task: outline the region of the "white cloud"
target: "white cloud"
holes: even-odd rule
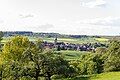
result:
[[[118,26],[119,28],[120,24],[120,17],[108,17],[104,18],[100,18],[90,19],[80,20],[82,21],[78,21],[75,23],[86,24],[96,25],[109,26]]]
[[[102,7],[106,5],[106,1],[104,0],[93,0],[95,1],[85,2],[81,3],[81,7],[82,6],[90,8],[101,7]]]
[[[20,14],[20,16],[19,14],[20,18],[30,18],[35,16],[31,14]]]
[[[53,26],[55,25],[51,24],[46,23],[48,24],[44,24],[37,26],[32,26],[30,27],[34,30],[32,31],[44,31],[48,30],[55,27]]]
[[[54,25],[52,24],[47,24],[49,23],[42,25],[41,25],[37,27],[43,30],[46,30],[52,28],[54,28]]]

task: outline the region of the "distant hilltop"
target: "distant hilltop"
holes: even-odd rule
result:
[[[18,35],[28,36],[37,37],[41,37],[54,38],[57,36],[57,37],[68,38],[79,38],[84,37],[85,38],[90,36],[84,35],[69,35],[56,33],[44,33],[42,32],[38,33],[30,31],[3,31],[4,35],[4,37],[6,37]],[[100,36],[95,36],[98,37]],[[94,37],[94,36],[93,35],[93,37]]]

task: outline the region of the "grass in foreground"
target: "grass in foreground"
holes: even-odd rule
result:
[[[57,80],[120,80],[120,72],[109,72],[107,73],[103,73],[89,76],[78,76],[74,78],[68,78],[58,79],[54,79]]]
[[[99,74],[90,78],[90,80],[120,80],[120,72],[107,72],[109,73],[105,73]]]

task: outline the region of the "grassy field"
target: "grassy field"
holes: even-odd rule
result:
[[[109,73],[104,73],[92,75],[91,76],[85,75],[87,76],[78,76],[74,78],[69,78],[57,79],[54,80],[120,80],[120,72],[107,72]]]
[[[61,55],[65,58],[63,59],[70,60],[78,60],[82,54],[86,54],[91,52],[81,51],[75,51],[67,50],[65,51],[57,51],[57,53],[61,53]]]
[[[104,73],[96,75],[90,78],[90,80],[120,80],[120,72],[110,72],[108,73]]]
[[[58,38],[58,42],[72,43],[76,44],[89,43],[101,42],[105,42],[109,40],[108,39],[102,38],[81,38],[77,39],[69,38]],[[44,41],[53,42],[54,40],[54,38],[43,38]]]
[[[96,38],[94,39],[100,42],[105,42],[109,40],[110,39],[104,38]]]
[[[12,38],[10,37],[3,37],[3,40],[0,42],[4,43],[10,40]],[[35,41],[39,38],[32,37],[28,37],[30,41]]]
[[[76,44],[89,43],[101,42],[105,42],[109,40],[105,38],[81,38],[77,39],[71,38],[58,38],[58,42],[71,43]],[[54,42],[54,38],[40,38],[44,40],[42,41],[53,42]],[[3,37],[2,43],[8,42],[7,41],[11,38],[9,37]],[[33,37],[28,37],[30,41],[34,41],[38,39],[39,38]]]

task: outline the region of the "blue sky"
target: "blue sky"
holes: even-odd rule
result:
[[[25,31],[44,32],[55,32],[65,34],[77,34],[96,35],[120,35],[120,9],[119,11],[120,5],[119,6],[120,0],[0,0],[0,30],[5,31]]]

